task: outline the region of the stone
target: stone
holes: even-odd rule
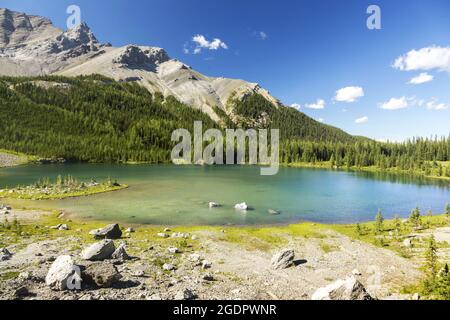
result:
[[[193,253],[188,256],[189,261],[195,263],[200,263],[201,257],[199,254]]]
[[[412,240],[409,238],[405,238],[402,244],[402,245],[407,248],[411,248],[412,246]]]
[[[127,233],[134,233],[135,231],[135,229],[130,227],[131,228],[128,228],[124,231]]]
[[[248,209],[248,205],[244,202],[242,203],[236,204],[234,208],[237,210],[242,211],[246,211]]]
[[[198,236],[194,235],[192,235],[191,240],[198,240]]]
[[[212,267],[212,263],[206,260],[205,259],[202,263],[202,269],[208,269]]]
[[[361,276],[362,274],[358,269],[354,269],[352,272],[353,275],[357,276]]]
[[[195,294],[190,290],[189,289],[186,289],[178,291],[174,298],[174,300],[192,300],[195,298]]]
[[[167,264],[164,264],[162,268],[167,271],[171,271],[176,269],[174,265],[166,263]]]
[[[93,244],[82,251],[81,255],[83,259],[93,261],[99,261],[111,258],[112,255],[115,251],[115,246],[113,241],[108,239],[106,239],[99,242]]]
[[[311,300],[374,300],[367,292],[363,285],[353,276],[352,276],[345,279],[341,279],[325,287],[318,289],[312,296]]]
[[[83,277],[86,282],[96,286],[100,288],[110,288],[114,284],[118,282],[122,277],[115,266],[113,264],[106,262],[98,262],[90,264],[86,267],[83,273]]]
[[[182,238],[186,239],[189,238],[189,234],[177,232],[174,233],[170,236],[173,238]]]
[[[126,245],[125,243],[121,243],[113,253],[111,256],[113,258],[111,259],[127,260],[131,259],[130,258],[126,251]]]
[[[169,247],[168,250],[168,252],[174,254],[179,253],[179,249],[175,247]]]
[[[271,264],[274,269],[284,269],[288,268],[293,265],[294,258],[296,253],[292,250],[288,249],[280,252],[274,255],[271,261]]]
[[[268,209],[268,213],[271,215],[279,215],[282,214],[278,211],[272,209]]]
[[[20,298],[18,299],[26,297],[30,295],[29,289],[27,287],[23,286],[15,290],[15,294],[14,292],[15,297]]]
[[[68,289],[69,281],[73,280],[77,280],[81,281],[81,279],[76,279],[76,270],[79,269],[74,263],[72,259],[69,255],[63,255],[58,257],[52,264],[46,276],[45,281],[46,285],[55,290],[60,291]]]
[[[209,281],[214,281],[214,278],[212,274],[207,273],[202,275],[202,280]]]
[[[157,236],[163,238],[168,238],[169,236],[165,233],[158,233]]]
[[[0,261],[5,261],[11,259],[12,255],[11,253],[8,249],[4,248],[0,248]]]
[[[220,207],[220,204],[215,202],[209,202],[209,208],[216,208]]]
[[[414,293],[412,297],[410,298],[413,300],[420,300],[421,297],[420,297],[419,293]]]
[[[111,224],[107,226],[99,230],[98,230],[94,233],[94,237],[97,239],[117,239],[121,238],[122,234],[122,230],[121,232],[120,227],[118,224]]]
[[[164,232],[171,232],[171,229],[170,228],[166,228],[165,227]]]
[[[58,228],[58,230],[62,231],[66,231],[69,230],[69,226],[66,224],[61,224]]]

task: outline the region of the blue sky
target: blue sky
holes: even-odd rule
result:
[[[238,78],[259,83],[287,105],[298,104],[302,112],[352,133],[378,139],[402,140],[414,136],[449,135],[450,128],[450,2],[446,0],[372,1],[358,0],[293,0],[289,1],[235,0],[155,0],[148,1],[33,0],[0,0],[1,7],[49,17],[58,27],[65,28],[66,9],[71,3],[80,6],[83,20],[89,25],[100,40],[118,46],[130,43],[159,46],[166,49],[171,57],[180,59],[206,75]],[[369,30],[366,25],[367,7],[376,3],[381,9],[382,30]],[[203,35],[205,41],[196,43],[192,40],[195,35]],[[415,82],[424,82],[420,84],[410,84],[409,80],[420,76]],[[347,88],[337,98],[336,90]],[[394,69],[393,65],[398,57],[403,57]],[[201,52],[194,53],[201,43]],[[213,44],[213,39],[221,39]]]

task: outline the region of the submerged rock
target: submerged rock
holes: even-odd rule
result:
[[[325,287],[318,289],[312,296],[311,300],[374,300],[367,292],[363,285],[353,276],[351,276],[343,280],[341,279]]]
[[[82,281],[81,278],[76,278],[79,277],[75,272],[78,268],[74,263],[72,259],[69,255],[64,255],[58,257],[52,264],[46,276],[45,281],[46,285],[50,287],[51,289],[60,291],[68,289],[68,285],[74,281]]]
[[[288,268],[293,265],[294,258],[296,253],[292,250],[288,249],[289,250],[284,250],[274,255],[271,261],[272,267],[275,269],[284,269]]]
[[[277,210],[269,209],[268,209],[268,213],[271,215],[279,215],[282,213],[278,211]]]
[[[122,235],[122,231],[120,230],[120,226],[117,224],[111,224],[101,229],[97,230],[93,233],[95,238],[98,239],[119,239]]]
[[[93,261],[99,261],[111,258],[112,255],[115,251],[115,246],[113,241],[108,239],[106,239],[96,243],[83,250],[81,254],[83,259]]]

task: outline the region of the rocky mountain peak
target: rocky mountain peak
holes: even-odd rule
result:
[[[95,44],[99,43],[92,31],[87,24],[83,22],[77,26],[65,32],[64,34],[66,38],[79,42],[77,43],[88,44]]]
[[[113,63],[118,64],[125,68],[132,69],[140,69],[154,72],[159,64],[171,60],[167,54],[164,49],[155,47],[142,47],[134,45],[130,45],[125,47],[124,47],[122,52],[113,60]]]

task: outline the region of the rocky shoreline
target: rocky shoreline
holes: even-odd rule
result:
[[[142,226],[120,226],[116,224],[105,226],[100,223],[73,221],[55,213],[35,213],[25,210],[12,210],[8,212],[10,229],[2,232],[0,247],[4,247],[0,264],[0,299],[143,300],[174,299],[178,300],[203,299],[295,299],[409,299],[413,297],[398,294],[403,286],[416,283],[422,276],[415,261],[403,258],[391,251],[353,240],[333,231],[310,226],[316,233],[297,235],[288,232],[274,235],[287,241],[283,245],[269,242],[262,247],[262,238],[248,236],[245,243],[240,243],[234,239],[236,230],[229,228],[197,228]],[[74,290],[68,290],[69,282]]]

